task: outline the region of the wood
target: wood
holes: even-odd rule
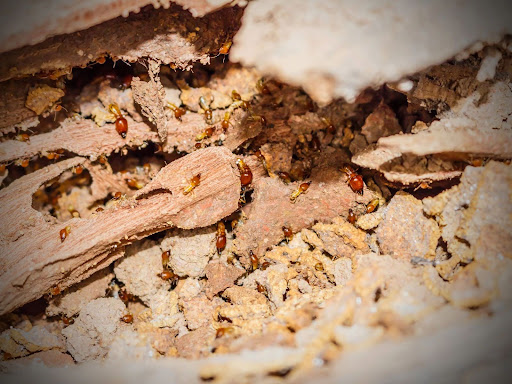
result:
[[[77,283],[110,264],[124,254],[124,246],[149,235],[175,226],[188,229],[208,226],[227,216],[237,209],[241,187],[234,157],[228,149],[219,146],[197,151],[175,161],[160,170],[154,179],[133,198],[122,198],[117,205],[88,219],[75,218],[63,223],[55,223],[55,219],[32,209],[32,194],[45,182],[56,177],[77,164],[85,163],[85,159],[77,158],[67,160],[42,169],[13,182],[10,186],[0,191],[0,220],[11,225],[0,228],[0,244],[2,248],[0,259],[0,314],[5,314],[26,303],[38,298],[57,285],[62,289]],[[183,189],[196,173],[201,173],[201,183],[191,194],[183,195]],[[72,230],[64,242],[60,242],[59,231],[69,225]]]

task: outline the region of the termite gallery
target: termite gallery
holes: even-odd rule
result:
[[[199,186],[201,178],[201,174],[199,173],[192,178],[189,183],[184,189],[183,193],[186,195],[193,191],[197,186]]]
[[[221,220],[217,225],[217,229],[216,246],[218,254],[220,254],[224,249],[226,245],[226,238],[225,225]]]
[[[116,118],[115,123],[115,128],[117,132],[122,138],[126,138],[128,129],[128,123],[127,121],[122,114],[120,109],[118,105],[114,103],[109,105],[109,110],[114,116]]]
[[[304,182],[306,183],[301,183],[297,189],[291,194],[290,198],[291,202],[295,203],[297,199],[301,194],[306,192],[308,189],[311,183],[312,182]]]
[[[66,228],[61,229],[59,233],[61,242],[65,242],[64,241],[67,237],[69,234],[71,230],[71,227],[69,226],[64,227]]]
[[[362,176],[354,171],[350,166],[346,165],[341,168],[341,171],[346,174],[347,178],[348,178],[347,181],[351,188],[354,192],[363,195],[363,192],[364,184]]]

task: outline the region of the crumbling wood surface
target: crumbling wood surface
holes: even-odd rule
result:
[[[455,382],[470,378],[484,380],[490,378],[481,374],[494,373],[492,377],[498,381],[506,381],[510,374],[502,369],[504,362],[503,357],[510,353],[512,338],[508,329],[512,316],[507,313],[504,317],[489,319],[474,319],[467,323],[454,325],[423,336],[414,337],[406,341],[398,340],[384,342],[370,349],[365,348],[349,351],[329,365],[312,371],[308,374],[294,379],[293,383],[302,383],[310,381],[330,383],[333,377],[344,377],[357,381],[361,379],[368,383],[382,383],[382,378],[391,376],[401,383],[416,381],[420,377],[432,382],[447,380]],[[230,373],[239,378],[253,367],[260,370],[285,366],[292,366],[296,361],[293,348],[273,347],[275,348],[214,356],[204,360],[166,359],[157,359],[140,363],[125,359],[110,362],[104,365],[84,363],[74,368],[73,373],[74,380],[76,384],[121,380],[128,382],[148,381],[153,382],[162,382],[169,379],[169,372],[180,372],[175,377],[176,383],[198,383],[205,382],[198,376],[197,371],[204,371],[204,377],[208,377],[208,373],[217,373],[219,377],[230,377]],[[10,378],[19,382],[31,382],[35,376],[41,375],[41,367],[32,365],[11,373]],[[69,381],[69,370],[45,370],[48,381],[57,382]],[[128,363],[132,369],[126,369]]]
[[[264,177],[254,181],[253,201],[246,206],[247,221],[236,230],[236,237],[234,245],[238,253],[247,255],[251,249],[256,255],[261,255],[269,248],[284,238],[282,227],[287,226],[295,233],[304,228],[311,226],[316,221],[327,223],[337,216],[347,216],[349,209],[359,204],[366,204],[373,198],[373,193],[365,187],[363,196],[356,194],[345,181],[339,167],[346,159],[340,151],[331,150],[324,153],[319,165],[312,170],[310,180],[311,184],[307,192],[298,197],[296,203],[290,202],[290,196],[298,187],[300,182],[285,185],[280,179]]]
[[[49,152],[64,149],[75,154],[88,157],[93,160],[103,154],[107,156],[128,147],[138,147],[149,141],[160,142],[158,134],[146,122],[137,122],[127,117],[128,125],[128,132],[125,140],[115,131],[115,124],[109,123],[99,127],[92,120],[86,119],[79,120],[69,119],[63,122],[59,127],[49,132],[30,136],[30,141],[24,142],[13,140],[8,140],[0,143],[0,162],[6,162],[22,158],[27,158],[37,155],[44,155]],[[172,153],[175,149],[185,152],[191,152],[195,150],[195,137],[203,132],[208,126],[202,115],[194,113],[188,113],[182,117],[180,121],[174,119],[169,112],[165,121],[168,137],[162,147],[163,152]],[[232,115],[231,120],[232,127],[225,134],[218,128],[209,140],[210,143],[223,137],[225,146],[231,150],[235,149],[245,141],[259,134],[262,126],[258,123],[247,123],[248,113],[238,108]],[[215,116],[220,120],[220,113]]]
[[[232,34],[238,27],[242,9],[235,7],[229,7],[204,17],[196,19],[188,12],[173,4],[169,9],[154,9],[132,16],[128,19],[121,17],[108,21],[83,31],[61,36],[52,37],[34,46],[20,48],[0,55],[0,82],[11,78],[43,72],[62,71],[66,74],[73,67],[84,67],[89,63],[107,54],[116,59],[132,62],[144,57],[150,57],[165,64],[174,63],[178,68],[189,69],[194,62],[209,63],[211,55],[217,54],[221,44],[230,39]]]
[[[418,156],[424,156],[432,154],[443,154],[452,158],[468,159],[468,155],[476,157],[491,157],[497,159],[507,159],[512,157],[512,129],[494,129],[490,127],[479,126],[473,121],[466,119],[448,119],[434,122],[429,128],[416,134],[409,134],[392,136],[380,139],[379,144],[384,148],[402,153],[411,153]]]
[[[304,0],[288,1],[284,4],[268,0],[250,2],[245,11],[241,28],[234,40],[231,55],[232,59],[249,66],[254,66],[265,74],[277,77],[292,84],[302,86],[317,102],[326,103],[340,96],[352,101],[364,88],[398,80],[405,75],[410,74],[447,60],[477,41],[496,41],[501,34],[512,30],[507,16],[509,12],[505,4],[497,2],[485,7],[477,0],[466,0],[461,3],[449,4],[441,0],[425,3],[410,2],[406,0],[384,3],[377,1],[360,3],[349,0],[343,1],[328,0],[319,2]]]
[[[146,141],[158,141],[157,134],[145,123],[139,123],[127,118],[129,126],[126,139],[124,139],[116,132],[114,124],[109,124],[99,127],[91,120],[84,119],[76,121],[72,119],[63,122],[60,127],[46,133],[31,136],[30,140],[26,142],[11,140],[0,143],[0,162],[5,162],[21,158],[25,158],[46,153],[60,149],[64,149],[75,154],[95,159],[102,154],[108,155],[126,146],[140,146]]]
[[[435,121],[426,129],[415,134],[395,135],[379,139],[379,145],[390,150],[394,150],[404,153],[411,153],[418,156],[423,156],[431,154],[445,154],[453,157],[459,155],[464,159],[468,155],[506,159],[512,157],[512,149],[510,145],[512,141],[512,123],[511,118],[512,90],[507,82],[498,82],[492,86],[484,96],[478,92],[458,101],[457,105],[451,110],[441,114],[439,121]]]
[[[0,93],[2,96],[0,99],[0,131],[2,135],[10,131],[13,131],[12,126],[30,118],[35,118],[36,114],[25,106],[25,101],[29,90],[31,86],[31,81],[16,81],[14,80],[0,83]]]
[[[512,142],[512,123],[510,117],[510,106],[512,102],[512,90],[507,82],[498,82],[490,86],[484,94],[476,91],[467,97],[460,99],[453,108],[440,114],[439,119],[424,127],[415,133],[394,135],[380,138],[375,145],[371,145],[353,156],[352,161],[359,166],[380,171],[390,181],[407,185],[425,181],[429,182],[454,178],[460,176],[463,169],[455,164],[452,160],[467,161],[478,158],[509,159],[512,155],[510,143]],[[426,159],[427,155],[435,158]]]
[[[233,156],[226,148],[208,148],[191,154],[164,167],[148,185],[137,194],[136,199],[122,199],[118,205],[88,219],[73,219],[60,224],[50,223],[47,217],[31,208],[32,195],[44,182],[60,175],[63,171],[83,162],[85,159],[70,159],[45,168],[14,182],[8,187],[0,191],[0,198],[3,202],[0,212],[2,222],[12,221],[12,226],[2,228],[0,239],[2,246],[1,265],[1,286],[0,313],[4,314],[29,301],[36,299],[56,285],[64,288],[82,280],[98,270],[103,268],[122,255],[124,245],[153,233],[170,227],[193,228],[211,225],[236,210],[241,187]],[[201,183],[190,195],[184,195],[183,190],[193,176],[201,172]],[[67,226],[71,226],[71,232],[63,243],[59,240],[59,231]]]
[[[36,0],[24,2],[24,7],[17,6],[17,2],[13,0],[2,1],[1,12],[8,24],[8,28],[2,28],[0,35],[0,52],[11,50],[26,45],[31,45],[39,43],[48,37],[78,31],[121,15],[127,17],[129,12],[137,11],[142,7],[152,2],[148,0],[95,0],[93,9],[90,2],[61,0],[43,3]],[[164,7],[169,5],[169,1],[160,0]]]
[[[142,81],[137,77],[133,79],[131,85],[134,101],[140,105],[143,115],[156,125],[159,137],[162,142],[165,142],[167,138],[167,120],[165,115],[164,104],[165,92],[159,77],[160,67],[160,63],[150,59],[148,62],[150,82],[146,82]]]

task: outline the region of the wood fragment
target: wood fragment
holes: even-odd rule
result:
[[[91,120],[67,120],[58,128],[50,132],[31,136],[30,141],[26,142],[22,142],[15,140],[11,140],[0,143],[0,162],[6,162],[21,158],[31,157],[60,149],[64,149],[75,154],[88,157],[95,159],[102,154],[110,155],[109,154],[126,146],[139,146],[143,145],[145,141],[156,141],[157,137],[156,133],[152,131],[148,125],[144,123],[138,123],[128,118],[129,129],[125,140],[115,131],[114,124],[107,124],[103,127],[99,127]]]
[[[132,80],[131,87],[132,88],[134,101],[141,106],[142,112],[148,119],[156,125],[159,137],[161,142],[165,142],[167,138],[167,120],[165,114],[164,106],[165,92],[159,78],[160,66],[160,61],[148,60],[150,82],[141,81],[140,78],[136,77]]]
[[[165,64],[173,63],[177,68],[190,69],[193,62],[198,61],[205,64],[210,62],[210,51],[217,55],[220,42],[230,38],[231,29],[238,27],[242,13],[239,7],[229,7],[195,20],[192,15],[178,6],[174,5],[167,9],[153,9],[146,12],[131,15],[128,19],[121,17],[116,18],[82,31],[50,38],[34,46],[28,46],[0,54],[0,81],[40,73],[45,76],[56,77],[70,73],[72,67],[83,67],[108,53],[112,58],[132,62],[136,62],[139,58],[150,57]]]
[[[182,228],[194,228],[208,226],[237,210],[241,186],[234,156],[225,148],[206,148],[179,159],[164,167],[148,185],[139,191],[135,199],[126,199],[113,208],[87,219],[72,219],[64,223],[50,223],[49,218],[32,208],[32,194],[45,182],[59,175],[66,170],[84,161],[84,159],[70,159],[47,167],[15,181],[8,187],[0,191],[0,198],[3,203],[0,209],[0,219],[4,222],[10,221],[13,225],[0,229],[0,240],[3,250],[0,260],[0,289],[2,293],[0,300],[0,313],[4,314],[40,296],[56,285],[63,289],[86,278],[96,271],[102,269],[121,256],[125,245],[159,231],[175,226]],[[190,195],[183,195],[183,188],[190,176],[198,172],[202,173],[201,184]],[[64,242],[59,240],[59,231],[69,225],[72,230]]]

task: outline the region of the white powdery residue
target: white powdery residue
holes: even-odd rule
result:
[[[398,89],[403,92],[408,92],[412,90],[414,84],[413,83],[411,80],[402,80],[398,85]]]
[[[489,52],[489,53],[482,61],[481,66],[477,75],[477,79],[480,83],[494,78],[497,66],[502,57],[501,51],[494,50]]]

